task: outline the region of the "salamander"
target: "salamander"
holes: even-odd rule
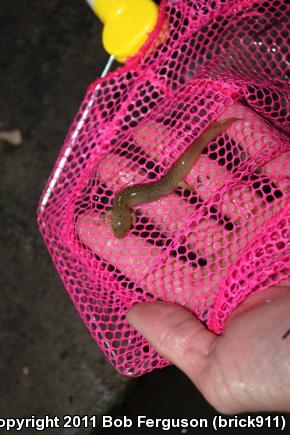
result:
[[[227,130],[239,118],[230,118],[226,120],[214,122],[208,126],[201,136],[196,139],[181,155],[172,165],[166,173],[157,181],[146,183],[139,183],[123,188],[116,193],[111,210],[111,224],[114,235],[120,239],[124,237],[129,233],[132,223],[132,212],[131,208],[138,205],[155,201],[173,192],[186,177],[197,160],[205,146],[218,135]]]

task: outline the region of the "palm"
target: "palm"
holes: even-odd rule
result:
[[[290,404],[290,383],[285,382],[287,375],[285,368],[288,363],[288,380],[290,375],[289,371],[290,355],[289,337],[285,336],[290,328],[290,297],[289,288],[277,287],[268,290],[249,299],[239,308],[226,325],[223,335],[214,339],[206,368],[208,375],[207,380],[204,386],[208,395],[214,394],[218,388],[220,398],[225,397],[227,411],[234,412],[239,409],[248,410],[268,410],[285,408],[288,396],[288,409]]]
[[[211,404],[222,412],[231,413],[260,410],[290,410],[290,334],[286,334],[290,327],[290,286],[276,286],[249,298],[240,306],[227,322],[223,334],[218,337],[208,331],[186,310],[172,304],[160,303],[155,303],[136,306],[129,313],[129,321],[142,332],[158,351],[170,359],[188,375]],[[153,320],[156,316],[158,310],[159,320],[157,324]]]

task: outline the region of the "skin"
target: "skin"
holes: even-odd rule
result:
[[[208,402],[220,412],[230,414],[258,411],[290,411],[290,280],[247,297],[228,318],[222,334],[218,336],[208,330],[189,310],[176,304],[168,302],[147,302],[134,305],[127,314],[127,321],[143,335],[159,353],[167,358],[189,376]],[[143,251],[146,246],[146,239],[136,240],[128,238],[117,240],[108,226],[112,224],[108,221],[100,227],[104,233],[106,241],[99,237],[99,214],[80,215],[77,231],[82,241],[99,256],[104,256],[104,246],[107,247],[106,259],[121,269],[124,274],[130,277],[132,267],[134,267],[134,276],[143,273],[144,261],[129,266],[126,262],[118,262],[120,257],[119,250],[134,247],[134,257],[147,259],[147,254]],[[213,237],[216,226],[208,230],[208,242],[204,249],[213,250],[212,243],[216,243],[216,251],[221,250],[221,258],[225,239]],[[276,174],[277,168],[281,168],[279,157],[263,167],[270,178]],[[151,288],[153,295],[160,296],[158,285],[155,277],[148,273],[149,282],[153,284]],[[151,140],[149,132],[144,139],[135,136],[136,142],[146,150],[147,142]],[[248,197],[247,206],[239,205],[247,210],[256,204],[256,199],[254,195]],[[250,155],[255,151],[255,138],[253,142],[244,140]],[[257,127],[256,123],[248,122],[247,131],[254,135]],[[265,143],[271,143],[272,133],[265,130],[264,135]],[[249,187],[240,185],[239,191],[243,196]],[[232,196],[223,198],[225,205],[229,206]],[[253,228],[253,235],[259,232],[260,224]],[[171,283],[175,277],[169,274],[166,279]],[[247,113],[243,112],[242,120],[247,122]],[[283,175],[289,176],[287,164]],[[164,216],[163,221],[166,227],[168,217]],[[285,186],[285,195],[289,192]],[[115,246],[113,252],[110,246]]]
[[[200,391],[207,401],[219,412],[227,414],[235,414],[243,412],[273,411],[290,412],[290,334],[288,333],[290,325],[290,282],[286,282],[248,297],[231,315],[227,321],[222,335],[218,336],[206,329],[191,312],[174,303],[156,302],[137,304],[127,314],[127,321],[144,336],[159,353],[169,359],[187,375]]]
[[[129,233],[132,223],[132,213],[131,208],[138,205],[155,201],[163,197],[168,195],[174,191],[186,177],[197,160],[205,146],[218,135],[227,130],[239,118],[231,118],[220,122],[213,122],[204,132],[201,136],[190,145],[171,167],[166,174],[162,176],[159,180],[149,183],[141,183],[126,187],[117,193],[113,202],[111,213],[111,224],[114,235],[119,239],[123,238]]]

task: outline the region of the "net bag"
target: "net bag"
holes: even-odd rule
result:
[[[167,1],[161,2],[157,26],[140,52],[125,65],[90,86],[72,125],[40,201],[38,212],[39,227],[60,276],[81,317],[101,349],[120,373],[137,376],[168,364],[126,321],[126,313],[133,304],[143,301],[163,300],[177,303],[188,308],[214,333],[221,334],[226,320],[237,306],[249,295],[289,278],[290,262],[290,196],[289,95],[287,61],[289,57],[289,9],[284,1],[217,0]],[[184,152],[213,122],[236,118],[227,130],[219,134],[206,145],[183,183],[178,182],[171,193],[155,201],[135,206],[133,224],[128,234],[120,240],[112,233],[110,213],[116,193],[127,186],[160,180]]]

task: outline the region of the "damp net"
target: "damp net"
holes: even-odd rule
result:
[[[38,221],[40,229],[59,274],[81,317],[101,349],[120,373],[135,376],[168,365],[169,361],[158,355],[143,337],[126,323],[126,312],[133,304],[144,301],[162,300],[174,302],[187,307],[212,331],[219,334],[231,313],[248,295],[262,290],[289,277],[290,255],[290,218],[289,183],[290,175],[288,58],[289,62],[289,10],[283,0],[265,1],[202,0],[186,1],[167,1],[161,2],[158,22],[143,49],[123,66],[90,86],[73,123],[42,196],[38,211]],[[123,240],[113,237],[108,218],[114,196],[119,189],[131,184],[158,180],[194,140],[215,120],[222,120],[230,117],[240,118],[207,145],[186,179],[187,186],[179,187],[171,194],[157,201],[133,208],[136,220],[129,234]]]

